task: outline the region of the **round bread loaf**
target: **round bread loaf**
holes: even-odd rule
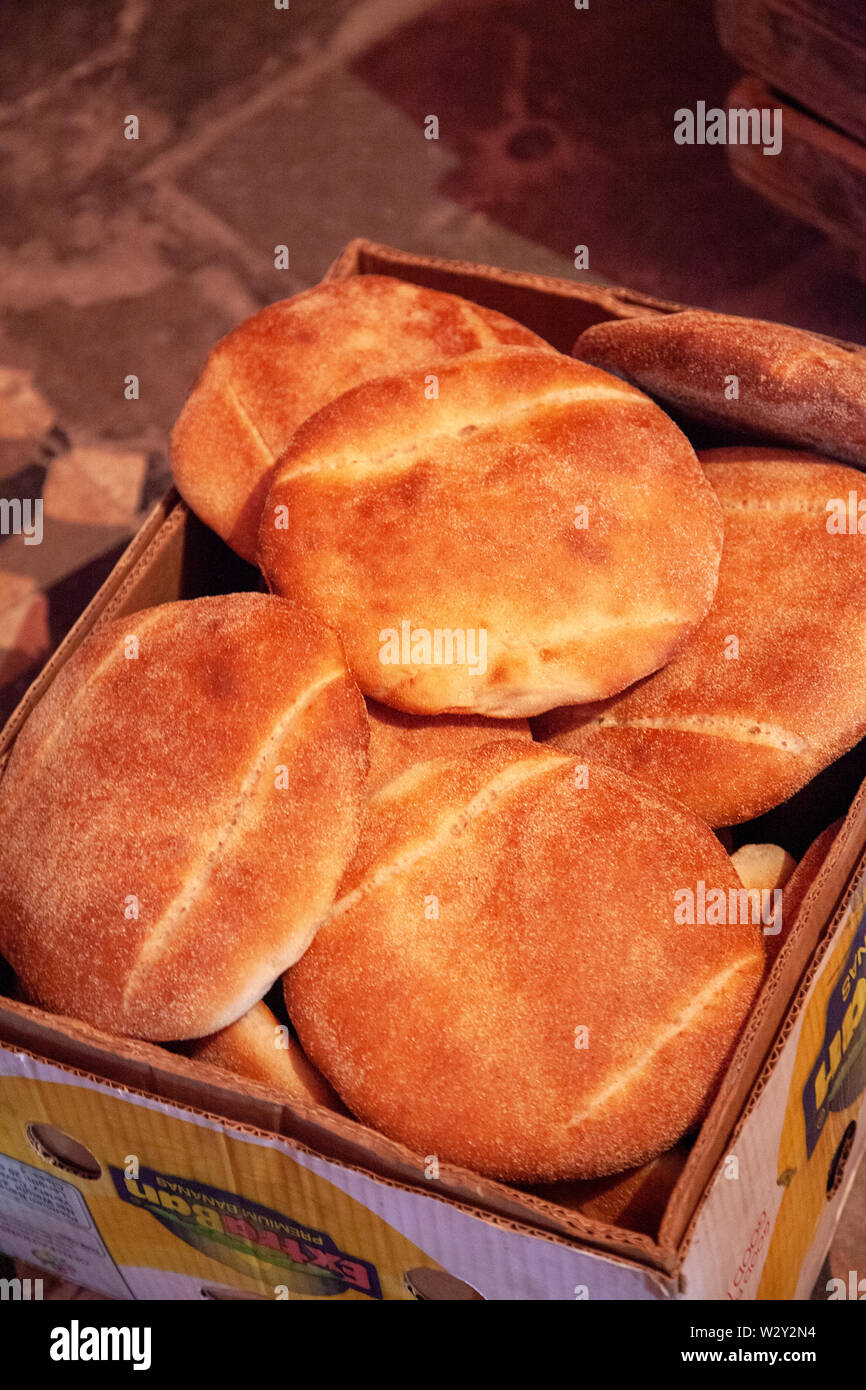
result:
[[[701,894],[714,890],[726,904],[739,883],[727,855],[706,825],[684,808],[644,785],[597,764],[587,770],[554,750],[507,741],[414,767],[382,789],[369,803],[359,847],[331,912],[304,957],[285,977],[287,1008],[307,1054],[358,1117],[416,1151],[504,1179],[536,1182],[599,1176],[644,1162],[671,1146],[702,1115],[758,987],[764,964],[759,926],[701,922]]]
[[[159,1041],[208,1035],[240,1017],[306,948],[333,898],[338,880],[355,846],[365,788],[368,730],[363,701],[350,678],[337,637],[299,606],[264,595],[242,594],[169,604],[114,621],[92,634],[66,664],[21,730],[0,788],[0,947],[36,1003],[113,1031]]]
[[[371,795],[383,785],[413,765],[438,757],[451,756],[486,742],[512,738],[531,742],[532,737],[528,720],[490,719],[480,715],[414,716],[369,699],[366,703],[370,726],[368,794]]]
[[[618,375],[702,421],[818,451],[866,466],[866,354],[842,348],[810,333],[784,325],[697,310],[651,315],[593,325],[577,339],[573,355]]]
[[[603,706],[562,708],[539,719],[533,726],[535,736],[585,760],[598,759],[654,784],[685,803],[715,827],[751,819],[781,803],[866,734],[866,533],[836,534],[837,503],[847,511],[850,495],[863,483],[860,473],[810,454],[755,448],[708,450],[700,456],[725,513],[725,541],[716,600],[711,611],[680,655],[663,670]]]
[[[510,719],[613,693],[669,660],[707,610],[715,590],[722,535],[720,508],[686,439],[658,407],[632,388],[588,366],[551,352],[514,348],[483,350],[440,366],[433,377],[427,370],[368,382],[320,411],[300,428],[276,468],[262,521],[259,559],[271,589],[297,597],[341,633],[352,670],[366,696],[417,714],[473,712]]]
[[[259,521],[273,463],[304,419],[346,390],[367,379],[430,363],[494,344],[547,347],[535,334],[507,317],[450,294],[433,291],[386,276],[367,275],[321,284],[291,299],[272,304],[237,327],[213,349],[173,431],[171,453],[175,483],[192,510],[247,560],[255,561]]]
[[[195,1043],[189,1051],[191,1057],[274,1087],[294,1098],[315,1103],[344,1114],[345,1109],[330,1085],[309,1061],[297,1041],[264,1002],[260,1001],[228,1027]]]

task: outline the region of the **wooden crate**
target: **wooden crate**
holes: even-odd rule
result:
[[[757,78],[744,78],[730,91],[728,107],[782,107],[783,148],[777,155],[764,155],[761,145],[727,145],[727,154],[734,172],[745,183],[785,211],[815,227],[850,250],[855,271],[866,279],[866,147],[789,105]]]
[[[722,45],[747,73],[754,74],[819,118],[866,145],[866,3],[862,0],[716,0],[716,27]]]
[[[744,145],[727,146],[733,171],[745,183],[785,211],[820,230],[849,250],[853,270],[866,279],[866,30],[866,0],[715,0],[716,25],[721,43],[748,74],[729,92],[728,107],[782,108],[782,152],[765,156],[760,146]]]

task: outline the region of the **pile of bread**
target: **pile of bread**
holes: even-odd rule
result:
[[[191,509],[262,573],[268,589],[168,604],[98,627],[63,667],[21,731],[0,787],[0,945],[30,1001],[121,1035],[166,1042],[195,1040],[192,1053],[317,1104],[345,1111],[416,1152],[516,1183],[596,1178],[648,1162],[693,1129],[704,1114],[826,841],[784,888],[784,925],[742,910],[744,888],[778,888],[794,866],[782,852],[729,854],[721,830],[779,805],[866,734],[866,505],[857,498],[866,456],[866,358],[793,329],[702,312],[650,315],[590,327],[566,357],[513,320],[460,298],[380,275],[333,281],[259,313],[215,347],[172,435],[175,479]],[[698,454],[664,407],[738,431],[743,444]],[[290,1028],[262,1001],[281,976]],[[682,913],[689,894],[722,910]]]

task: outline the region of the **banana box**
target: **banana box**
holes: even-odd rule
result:
[[[352,1120],[146,1043],[117,1038],[20,1002],[0,969],[0,1251],[114,1298],[346,1300],[441,1299],[801,1299],[809,1296],[866,1140],[862,1095],[866,1071],[866,783],[862,749],[842,773],[828,768],[814,797],[797,799],[806,843],[840,816],[843,822],[787,936],[703,1124],[680,1161],[668,1163],[660,1211],[637,1213],[628,1174],[617,1206],[586,1207],[586,1193],[513,1188],[462,1170],[435,1166]],[[261,575],[233,554],[170,493],[153,511],[95,598],[30,688],[0,735],[0,773],[21,727],[70,654],[100,624],[166,601],[260,587]],[[460,295],[516,318],[565,353],[584,329],[601,321],[686,308],[631,292],[421,256],[358,240],[338,258],[327,278],[380,273]]]

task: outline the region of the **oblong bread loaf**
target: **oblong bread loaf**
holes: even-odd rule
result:
[[[310,1062],[297,1041],[263,1001],[259,1001],[236,1021],[218,1032],[196,1042],[189,1050],[190,1057],[274,1087],[294,1098],[310,1101],[344,1114],[345,1108],[329,1084]]]
[[[661,787],[717,827],[749,820],[781,803],[866,734],[866,534],[833,532],[833,499],[843,504],[863,481],[856,471],[810,454],[757,448],[708,450],[700,455],[725,514],[725,539],[718,590],[713,608],[679,656],[662,671],[600,707],[560,709],[534,722],[535,736],[586,760],[599,759]]]
[[[642,316],[619,322],[608,322],[592,326],[577,339],[573,355],[614,373],[702,421],[817,451],[866,466],[866,354],[840,348],[808,332],[780,324],[698,310]]]
[[[304,602],[341,633],[351,668],[366,696],[417,714],[475,712],[509,719],[612,693],[667,662],[709,608],[715,589],[722,535],[720,509],[684,436],[648,398],[617,380],[559,354],[512,348],[479,351],[439,367],[437,393],[431,397],[425,370],[366,383],[321,411],[300,428],[276,468],[262,521],[259,558],[270,587]]]
[[[177,602],[122,618],[94,632],[64,666],[20,732],[0,788],[0,947],[37,1003],[113,1031],[159,1041],[214,1033],[244,1013],[306,948],[328,907],[357,837],[366,773],[367,721],[362,699],[348,673],[337,637],[297,605],[257,593]]]
[[[255,561],[259,521],[273,464],[303,420],[346,390],[366,379],[428,364],[496,343],[548,347],[534,333],[507,317],[451,294],[430,290],[387,276],[365,275],[319,285],[292,298],[270,305],[237,327],[214,347],[172,433],[171,456],[175,483],[192,510],[247,560]]]
[[[616,771],[594,764],[585,777],[575,760],[541,747],[507,741],[414,767],[370,800],[357,854],[342,883],[339,898],[306,955],[285,977],[286,1003],[305,1051],[359,1118],[415,1150],[501,1178],[528,1182],[594,1177],[644,1162],[670,1147],[702,1114],[762,978],[763,948],[758,926],[687,923],[682,895],[715,889],[726,902],[739,885],[728,856],[708,827],[686,809]]]
[[[528,720],[490,719],[480,715],[462,715],[418,716],[399,711],[372,700],[366,700],[370,729],[368,794],[372,795],[383,785],[415,764],[444,756],[452,756],[483,743],[510,738],[533,741]]]

